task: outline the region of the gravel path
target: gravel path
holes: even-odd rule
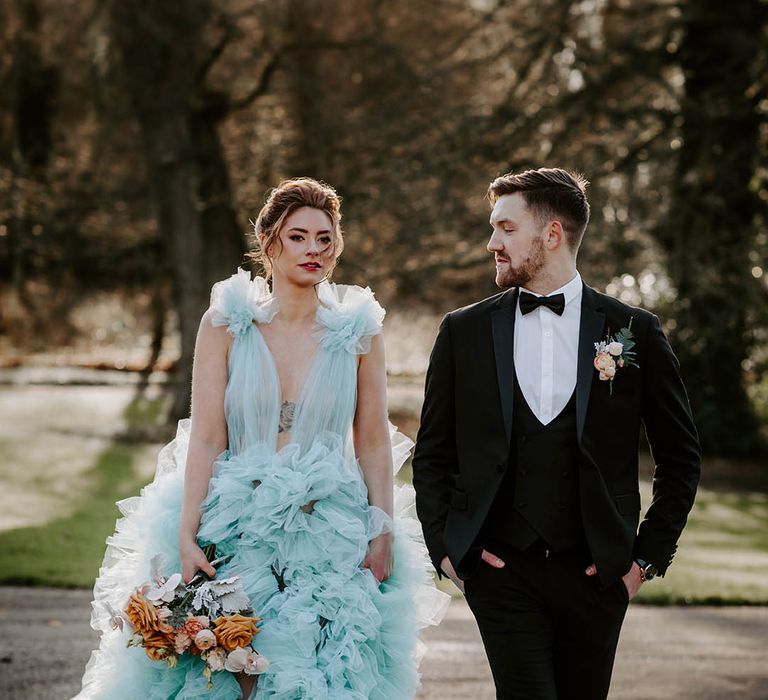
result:
[[[768,700],[768,608],[715,608],[709,607],[667,608],[635,605],[630,608],[620,644],[611,696],[611,700],[724,700],[737,697],[741,700]],[[2,700],[67,700],[77,691],[83,667],[97,638],[88,625],[90,591],[10,587],[0,589],[0,693]],[[424,683],[418,700],[491,700],[494,696],[490,674],[472,617],[463,600],[454,600],[442,625],[424,635],[429,649],[422,666]]]

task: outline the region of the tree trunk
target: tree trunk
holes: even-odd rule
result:
[[[693,0],[685,5],[682,18],[685,34],[679,57],[685,77],[682,136],[676,179],[671,188],[670,216],[659,235],[669,255],[669,268],[677,293],[675,344],[705,450],[724,455],[747,455],[759,449],[758,423],[745,389],[743,365],[753,343],[749,320],[755,306],[765,302],[756,280],[750,274],[749,254],[755,240],[756,199],[749,188],[757,165],[760,124],[756,101],[749,91],[754,81],[755,58],[764,39],[763,30],[767,6],[758,0],[729,4]]]
[[[47,188],[47,170],[53,147],[52,124],[58,79],[56,70],[44,62],[41,44],[41,13],[37,0],[16,0],[15,9],[18,28],[12,48],[13,66],[11,73],[12,84],[12,136],[9,143],[11,153],[5,154],[10,164],[12,181],[10,189],[12,214],[7,223],[12,264],[10,277],[13,287],[22,303],[40,322],[32,301],[27,297],[25,285],[34,250],[34,230],[42,231],[40,216],[30,200],[47,198],[44,193]]]
[[[210,0],[191,0],[169,3],[159,0],[114,0],[110,3],[111,31],[121,56],[122,74],[143,136],[150,191],[155,205],[159,234],[163,240],[166,260],[156,273],[171,275],[181,337],[181,353],[177,367],[177,389],[169,418],[174,421],[190,414],[191,376],[195,341],[200,318],[207,306],[210,287],[213,282],[232,273],[242,256],[243,244],[232,209],[228,171],[216,130],[217,115],[204,109],[208,94],[202,81],[200,68],[207,55],[202,32],[213,16]]]
[[[198,184],[204,255],[205,278],[212,281],[219,280],[234,274],[236,266],[241,262],[245,248],[245,239],[232,206],[233,199],[229,172],[217,127],[219,119],[226,115],[210,110],[203,110],[192,115],[191,124],[195,158],[199,174]]]
[[[199,320],[205,309],[210,280],[204,276],[205,265],[201,216],[197,209],[198,178],[196,165],[191,157],[186,115],[168,113],[142,126],[147,143],[147,162],[150,175],[150,183],[156,204],[159,229],[166,242],[170,266],[173,276],[175,305],[178,315],[181,340],[181,352],[176,372],[178,384],[169,419],[175,420],[189,415],[191,391],[190,382],[195,341]],[[163,268],[157,272],[163,274]]]

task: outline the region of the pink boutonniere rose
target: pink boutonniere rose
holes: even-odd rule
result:
[[[632,320],[631,316],[628,326],[622,329],[613,337],[609,334],[605,340],[594,343],[596,354],[593,365],[599,373],[599,380],[609,382],[609,392],[612,396],[613,382],[618,369],[628,366],[640,367],[634,362],[635,356],[633,334],[631,330]]]

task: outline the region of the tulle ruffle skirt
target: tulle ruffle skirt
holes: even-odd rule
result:
[[[340,437],[332,433],[322,433],[306,451],[290,444],[276,452],[259,443],[234,456],[225,451],[216,461],[207,499],[203,502],[199,541],[216,543],[218,555],[232,555],[217,576],[240,575],[255,613],[264,620],[252,645],[270,660],[270,670],[260,676],[252,698],[293,699],[405,700],[414,696],[419,682],[418,665],[424,650],[418,636],[420,628],[440,622],[449,598],[435,589],[418,521],[413,517],[413,496],[411,487],[399,487],[395,493],[394,569],[390,578],[379,584],[369,570],[362,567],[369,540],[388,527],[386,516],[368,506],[366,488],[356,463],[345,456]],[[183,659],[174,670],[148,659],[142,649],[125,647],[131,632],[112,629],[108,609],[121,610],[132,590],[148,578],[150,558],[161,551],[167,557],[168,573],[179,570],[178,537],[189,421],[181,421],[176,439],[162,450],[155,480],[137,497],[118,503],[123,515],[109,544],[94,590],[92,625],[102,632],[100,648],[92,653],[77,700],[156,700],[204,698],[211,700],[236,700],[242,694],[233,676],[225,671],[213,673],[213,688],[208,690],[199,659]],[[393,432],[393,458],[397,468],[406,459],[411,441]]]

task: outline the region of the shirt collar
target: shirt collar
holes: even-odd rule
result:
[[[563,292],[565,299],[565,304],[567,305],[581,296],[583,289],[583,282],[580,273],[576,272],[576,276],[567,283],[546,296],[552,296]],[[523,287],[519,287],[520,291],[524,291],[536,296],[544,296],[531,291]]]

